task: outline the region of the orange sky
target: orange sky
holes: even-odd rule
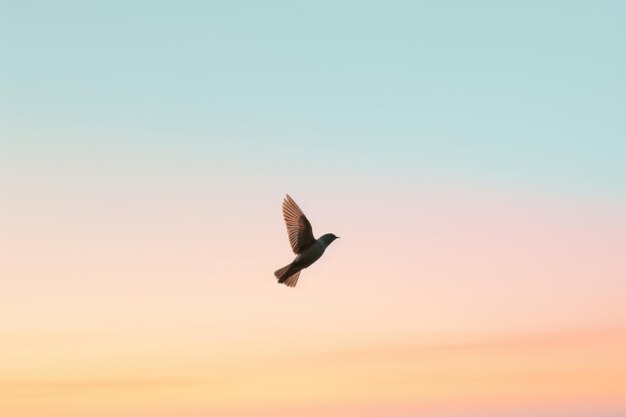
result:
[[[308,415],[364,416],[366,412],[400,416],[421,411],[433,415],[452,416],[501,410],[531,413],[535,410],[623,410],[626,384],[626,318],[623,308],[625,264],[619,254],[626,224],[616,209],[585,203],[563,210],[563,203],[546,198],[540,202],[476,192],[471,195],[449,188],[445,192],[424,186],[421,195],[381,191],[379,201],[364,206],[366,194],[357,189],[346,200],[305,197],[298,200],[313,222],[315,231],[333,231],[343,237],[330,248],[323,262],[305,271],[297,289],[276,285],[270,272],[290,259],[289,247],[279,211],[281,195],[234,197],[227,206],[211,208],[211,200],[189,207],[183,198],[150,211],[148,193],[123,202],[124,207],[111,211],[86,195],[78,201],[60,199],[51,208],[24,204],[7,228],[12,239],[4,248],[1,274],[4,279],[0,387],[0,414],[19,417],[76,416],[219,416]],[[258,210],[247,218],[241,214],[255,203]],[[48,215],[25,217],[27,210]],[[373,217],[385,219],[382,223],[370,223]]]
[[[333,343],[325,342],[313,347],[303,341],[281,351],[274,345],[249,346],[236,352],[212,351],[210,342],[189,344],[185,350],[181,340],[156,348],[136,335],[123,337],[126,343],[107,343],[104,338],[69,335],[44,338],[3,349],[3,375],[0,385],[2,393],[0,408],[4,415],[26,416],[133,415],[160,416],[177,409],[176,415],[273,415],[279,411],[294,415],[315,415],[315,410],[323,409],[331,415],[345,415],[349,412],[362,413],[363,409],[396,411],[417,410],[444,415],[462,415],[461,410],[501,410],[538,406],[542,409],[624,407],[624,388],[626,380],[626,328],[565,331],[522,335],[516,334],[476,337],[441,337],[364,346],[329,347]]]

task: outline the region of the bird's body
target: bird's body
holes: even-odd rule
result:
[[[292,198],[288,194],[283,203],[283,214],[287,227],[291,245],[294,252],[297,256],[292,263],[278,270],[274,274],[279,282],[291,287],[296,285],[301,271],[316,262],[323,254],[328,246],[338,237],[331,233],[324,235],[317,239],[313,237],[311,224]]]

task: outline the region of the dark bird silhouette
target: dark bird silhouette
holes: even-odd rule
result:
[[[302,211],[291,197],[287,194],[283,202],[283,215],[286,224],[290,242],[293,252],[297,255],[293,262],[277,270],[274,274],[278,281],[290,287],[295,287],[299,278],[300,272],[314,263],[322,256],[328,246],[339,237],[331,233],[325,234],[317,239],[314,238],[311,224]]]

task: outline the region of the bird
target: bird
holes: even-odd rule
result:
[[[283,217],[285,221],[292,250],[297,255],[291,263],[275,271],[274,274],[280,284],[284,284],[289,287],[295,287],[298,281],[301,271],[316,262],[323,254],[328,246],[339,237],[332,233],[328,233],[323,235],[317,239],[314,237],[311,224],[300,208],[287,193],[282,206]]]

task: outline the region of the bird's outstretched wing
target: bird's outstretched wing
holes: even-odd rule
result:
[[[315,239],[313,235],[311,224],[293,199],[287,194],[283,203],[283,214],[287,228],[291,246],[295,254],[299,254],[302,250],[315,242]]]

